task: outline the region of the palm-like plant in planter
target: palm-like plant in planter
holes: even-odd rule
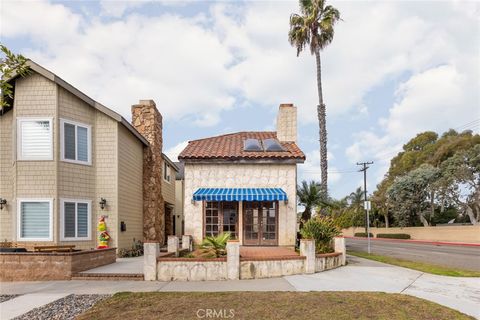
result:
[[[230,231],[225,233],[222,233],[216,236],[209,236],[205,237],[200,246],[201,251],[203,256],[215,258],[222,257],[226,255],[226,248],[227,242],[231,239],[231,235]]]
[[[333,252],[333,248],[332,243],[334,237],[340,235],[340,231],[335,224],[334,220],[331,217],[317,216],[305,223],[300,231],[303,239],[314,239],[315,241],[316,253],[326,253]]]

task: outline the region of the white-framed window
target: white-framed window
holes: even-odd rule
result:
[[[53,160],[53,139],[52,118],[32,118],[22,117],[17,119],[17,160]]]
[[[91,238],[91,200],[61,199],[60,203],[61,217],[60,239],[63,241],[90,240]]]
[[[164,180],[168,182],[172,181],[171,180],[171,170],[169,165],[165,160],[164,162],[164,168],[163,172]]]
[[[61,130],[60,134],[61,154],[61,160],[64,161],[73,163],[91,165],[91,127],[92,126],[68,120],[61,119],[60,124]]]
[[[17,199],[17,238],[21,241],[53,241],[53,199]]]

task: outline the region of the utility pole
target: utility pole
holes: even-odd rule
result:
[[[367,165],[373,164],[373,160],[372,162],[360,162],[362,163],[357,162],[357,165],[362,166],[362,167],[359,171],[364,173],[364,198],[365,218],[365,231],[368,241],[368,252],[370,255],[370,241],[369,222],[369,218],[370,204],[367,199],[367,192],[366,177],[367,169],[370,167]]]

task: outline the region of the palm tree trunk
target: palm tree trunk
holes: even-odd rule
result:
[[[316,58],[317,76],[317,84],[318,88],[319,104],[317,107],[317,113],[319,124],[319,132],[320,154],[321,180],[321,187],[326,194],[328,191],[328,173],[327,144],[326,114],[326,107],[323,101],[323,96],[321,78],[321,65],[320,52],[318,49],[315,53]]]

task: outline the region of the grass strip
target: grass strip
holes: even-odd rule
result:
[[[369,254],[366,252],[356,251],[352,251],[348,250],[347,254],[376,261],[394,265],[412,269],[420,271],[437,275],[449,276],[458,277],[480,277],[480,272],[476,271],[459,269],[431,264],[423,262],[419,262],[391,257],[382,255],[374,254]]]
[[[376,292],[208,292],[163,292],[135,293],[127,292],[117,294],[98,303],[91,309],[76,319],[81,320],[121,320],[130,319],[153,320],[215,318],[268,320],[273,319],[285,319],[294,320],[299,319],[340,320],[363,319],[413,320],[474,319],[454,310],[426,300],[403,294],[391,294]]]

